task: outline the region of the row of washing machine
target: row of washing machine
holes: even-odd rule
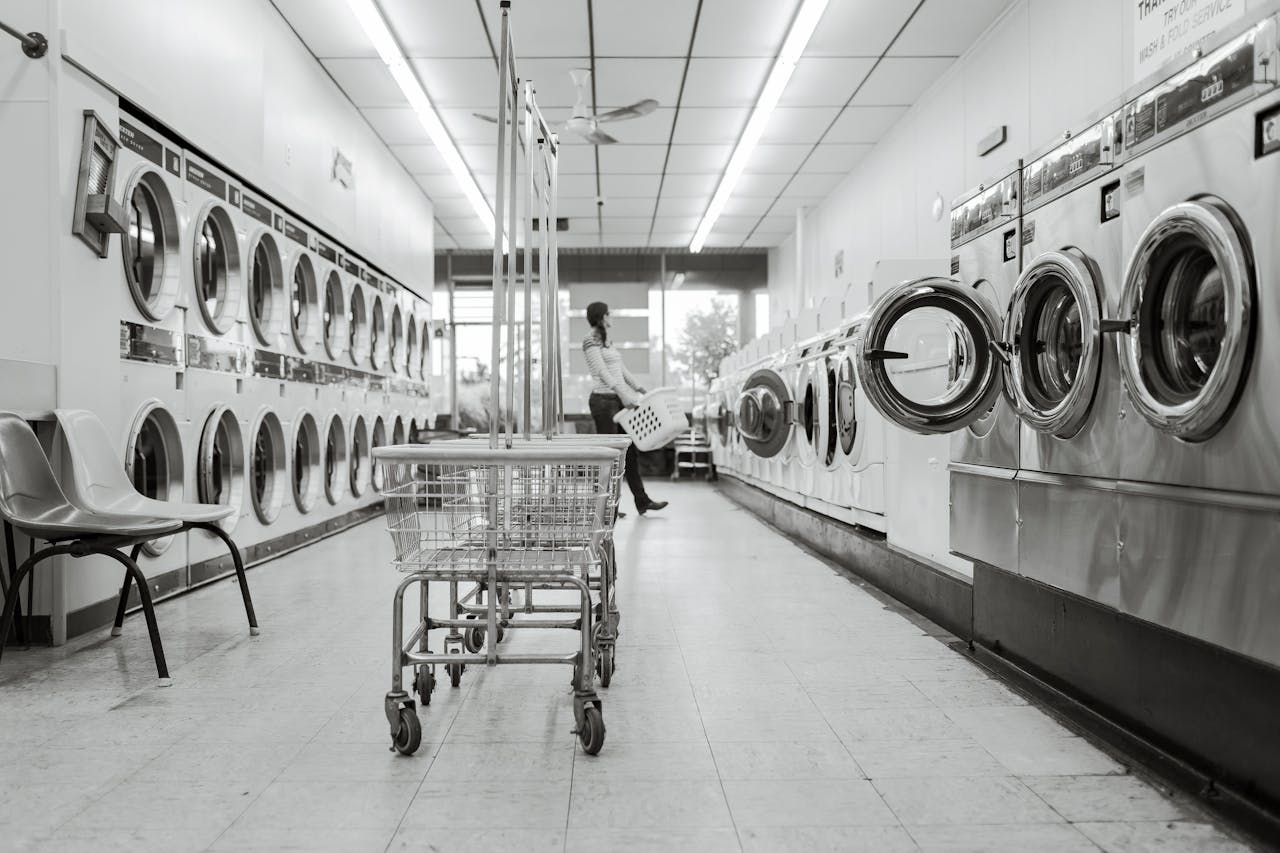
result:
[[[1277,4],[1268,4],[1175,67],[1140,85],[1122,104],[952,206],[950,272],[903,282],[877,297],[870,309],[792,344],[777,334],[726,360],[711,409],[718,465],[787,494],[826,501],[843,487],[814,475],[838,447],[836,474],[848,496],[859,480],[840,439],[864,417],[923,435],[950,435],[949,518],[951,551],[1274,665],[1280,663],[1280,623],[1270,616],[1280,601],[1271,555],[1280,543],[1280,157],[1280,97]]]
[[[121,102],[118,123],[117,196],[127,218],[119,262],[101,264],[118,296],[120,411],[99,413],[117,432],[123,462],[137,489],[151,498],[227,504],[240,508],[224,525],[246,552],[271,542],[282,548],[301,530],[331,523],[376,501],[379,484],[370,450],[386,443],[402,443],[430,425],[430,304],[314,229],[301,218],[170,137],[165,130]],[[143,569],[150,576],[165,574],[177,588],[199,582],[227,567],[204,564],[219,554],[217,540],[197,532],[148,544]]]

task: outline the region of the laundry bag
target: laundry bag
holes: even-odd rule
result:
[[[639,451],[650,451],[660,448],[689,430],[688,420],[679,401],[677,388],[658,388],[642,396],[635,407],[623,409],[613,418],[632,439]]]

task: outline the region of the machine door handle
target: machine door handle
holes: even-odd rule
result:
[[[1011,346],[1006,342],[994,340],[988,341],[988,349],[998,360],[1007,365],[1010,360],[1010,356]]]
[[[865,352],[865,357],[870,360],[882,361],[889,360],[897,360],[908,359],[910,355],[904,352],[880,349],[873,349]]]
[[[1132,319],[1126,319],[1122,320],[1116,319],[1102,319],[1100,325],[1100,331],[1104,334],[1120,333],[1125,334],[1130,334],[1132,327]]]

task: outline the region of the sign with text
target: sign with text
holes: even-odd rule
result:
[[[1242,16],[1246,10],[1247,0],[1130,0],[1134,7],[1133,80],[1138,82],[1153,73],[1166,62],[1189,53],[1196,46]]]

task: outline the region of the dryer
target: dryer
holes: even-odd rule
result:
[[[868,402],[858,382],[856,370],[856,348],[865,324],[865,317],[859,316],[846,322],[835,334],[832,354],[827,361],[828,416],[831,427],[827,439],[828,446],[824,461],[834,480],[833,503],[843,511],[836,514],[851,522],[882,532],[886,531],[885,512],[885,462],[884,421]]]
[[[777,493],[781,488],[782,455],[792,440],[795,418],[793,385],[788,380],[781,352],[747,365],[746,374],[736,404],[736,418],[737,428],[746,452],[742,455],[744,473],[768,491]]]
[[[1116,564],[1116,485],[1120,464],[1120,382],[1114,333],[1125,327],[1116,320],[1123,274],[1118,163],[1122,116],[1114,110],[1029,161],[1023,172],[1023,271],[1013,291],[1001,344],[1007,356],[1006,395],[1021,419],[1020,471],[1017,477],[1020,525],[1018,567],[1021,574],[1115,607],[1119,600]]]
[[[1276,83],[1277,19],[1273,14],[1244,22],[1186,68],[1133,97],[1125,106],[1126,160],[1122,173],[1122,233],[1127,260],[1119,315],[1131,325],[1120,346],[1122,398],[1118,555],[1121,610],[1273,665],[1280,664],[1280,625],[1275,618],[1275,550],[1280,541],[1280,403],[1275,368],[1280,362],[1280,243],[1280,204],[1280,91]]]
[[[835,338],[832,332],[817,335],[802,349],[800,379],[797,389],[796,409],[797,423],[793,438],[798,445],[797,459],[809,475],[798,484],[797,492],[803,504],[822,511],[834,503],[836,478],[831,475],[828,459],[834,461],[835,451],[830,410],[832,398],[828,382],[828,365],[834,353]]]

